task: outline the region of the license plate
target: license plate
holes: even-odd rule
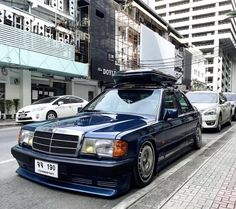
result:
[[[25,114],[21,114],[20,113],[19,118],[25,118]]]
[[[57,163],[53,163],[40,160],[35,159],[35,173],[36,173],[52,177],[57,178],[58,178],[58,165]]]

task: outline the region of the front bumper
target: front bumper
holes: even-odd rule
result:
[[[112,197],[117,196],[125,192],[129,189],[130,183],[130,178],[133,166],[134,159],[128,159],[120,161],[109,161],[93,160],[53,156],[36,152],[30,149],[20,147],[17,145],[11,149],[11,153],[16,159],[20,167],[17,169],[17,173],[21,176],[41,184],[57,188],[80,192],[96,195],[108,197]],[[47,161],[47,162],[58,163],[58,178],[48,177],[34,172],[34,165],[35,159]]]
[[[218,119],[217,115],[206,115],[202,114],[202,126],[204,129],[211,128],[217,128],[218,123]]]
[[[22,114],[17,113],[16,116],[16,122],[37,122],[46,120],[46,115],[41,112],[27,112],[23,114],[21,113]]]

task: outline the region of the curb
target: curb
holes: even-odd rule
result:
[[[0,122],[0,129],[3,128],[16,126],[20,126],[21,124],[16,123],[12,123],[6,124],[8,123],[1,124]]]

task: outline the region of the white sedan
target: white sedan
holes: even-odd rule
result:
[[[194,106],[198,109],[202,116],[202,127],[206,129],[209,128],[214,128],[218,130],[220,133],[223,124],[227,123],[231,124],[232,110],[231,104],[230,104],[222,93],[215,92],[209,91],[196,91],[194,92],[188,92],[186,95],[189,100],[192,104]]]
[[[87,101],[79,97],[69,95],[66,95],[62,96],[57,96],[49,97],[39,100],[28,106],[22,108],[17,112],[16,117],[16,122],[29,122],[38,121],[51,120],[56,118],[60,118],[72,116],[75,116],[79,111],[81,109],[88,103]]]

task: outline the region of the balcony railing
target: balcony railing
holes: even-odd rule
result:
[[[0,24],[0,43],[6,45],[35,52],[44,54],[69,60],[74,60],[75,52],[75,46],[74,46],[58,41],[42,36],[29,32],[3,24]]]

